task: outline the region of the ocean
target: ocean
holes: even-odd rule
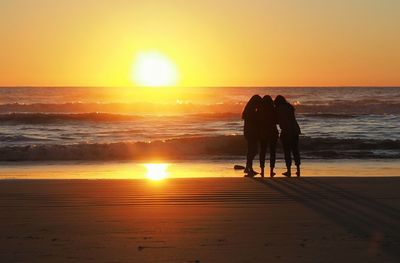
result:
[[[173,162],[181,174],[198,177],[200,173],[210,176],[238,176],[231,169],[234,164],[244,164],[246,148],[242,134],[243,124],[241,112],[248,99],[254,94],[275,96],[279,94],[283,95],[295,106],[297,119],[302,130],[300,146],[304,166],[310,168],[302,174],[315,175],[339,175],[344,174],[363,175],[400,175],[400,88],[346,87],[278,87],[254,88],[248,87],[222,88],[138,88],[18,87],[0,88],[0,166],[3,172],[1,178],[47,178],[70,177],[62,173],[69,166],[68,174],[85,178],[113,178],[118,170],[139,169],[134,165],[150,162]],[[278,166],[283,166],[281,149],[278,144]],[[125,171],[121,177],[127,177]]]

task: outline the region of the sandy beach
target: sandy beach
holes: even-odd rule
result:
[[[222,178],[171,179],[160,181],[136,180],[0,180],[0,262],[268,262],[398,262],[400,258],[400,177],[329,178],[315,177],[311,178],[276,178],[272,179]]]
[[[224,1],[138,0],[132,1],[0,0],[0,263],[272,263],[276,262],[317,263],[400,263],[400,0],[324,1],[228,0]]]

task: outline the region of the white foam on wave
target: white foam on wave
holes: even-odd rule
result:
[[[53,145],[55,144],[5,147],[0,147],[0,161],[37,161],[60,160],[137,160],[153,158],[174,159],[206,158],[210,156],[219,156],[222,158],[226,158],[230,156],[244,156],[246,152],[246,144],[242,136],[216,136],[214,137],[201,137],[174,139],[163,141],[154,141],[149,143],[143,142],[126,142],[99,144],[84,143],[68,145]],[[300,147],[303,155],[309,158],[325,158],[329,159],[346,158],[400,158],[400,140],[372,140],[302,137],[300,141]],[[278,152],[281,152],[281,148],[278,144]]]

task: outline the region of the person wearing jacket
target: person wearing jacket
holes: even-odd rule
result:
[[[247,157],[246,166],[244,171],[247,175],[251,177],[257,174],[253,169],[253,160],[257,154],[259,142],[259,127],[258,129],[259,121],[259,112],[262,99],[259,95],[254,95],[248,102],[245,107],[242,114],[242,118],[244,121],[244,136],[246,140],[247,144]]]
[[[288,177],[291,177],[292,153],[295,164],[297,168],[296,174],[299,178],[300,174],[300,165],[301,163],[299,149],[299,136],[301,132],[300,128],[296,120],[295,115],[295,109],[283,96],[279,95],[275,98],[274,104],[275,103],[277,115],[277,121],[279,125],[281,131],[280,138],[283,148],[285,161],[287,169],[287,171],[282,174]]]
[[[260,116],[260,121],[259,125],[260,133],[260,153],[259,155],[261,171],[261,176],[264,177],[264,171],[267,148],[269,148],[270,159],[270,177],[273,177],[275,175],[274,171],[276,156],[276,146],[278,138],[277,121],[277,117],[274,102],[270,95],[265,95],[262,99],[260,110],[259,112]]]

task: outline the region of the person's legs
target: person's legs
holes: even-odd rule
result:
[[[247,139],[247,159],[245,172],[248,173],[253,173],[253,161],[257,153],[257,140],[250,138],[251,139]]]
[[[261,175],[263,178],[264,174],[265,161],[267,145],[267,140],[263,139],[261,139],[260,144],[260,151],[259,158],[261,171]]]
[[[274,169],[276,161],[276,151],[277,137],[272,137],[269,142],[270,160],[270,175],[272,178],[275,174]]]
[[[282,144],[283,148],[285,161],[287,169],[287,170],[283,175],[290,177],[291,175],[291,166],[292,162],[291,153],[291,146],[290,137],[285,134],[282,134],[281,139]]]
[[[297,168],[296,176],[300,176],[300,166],[301,162],[299,148],[299,135],[295,135],[294,138],[292,147],[293,155],[295,164]]]

